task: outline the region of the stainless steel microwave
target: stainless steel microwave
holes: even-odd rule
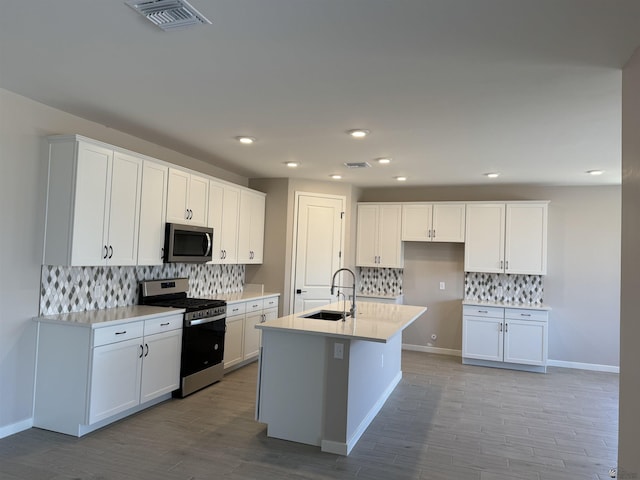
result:
[[[204,263],[212,260],[213,232],[212,228],[171,223],[167,223],[165,228],[164,259],[164,263]]]

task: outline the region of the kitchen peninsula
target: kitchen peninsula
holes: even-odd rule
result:
[[[318,308],[268,321],[257,326],[262,332],[256,411],[257,420],[268,425],[267,436],[318,446],[326,452],[347,456],[402,378],[401,363],[402,331],[428,310],[422,306],[360,302],[357,306],[356,318],[347,317],[346,322],[304,318]],[[323,308],[343,312],[342,304],[334,303]]]

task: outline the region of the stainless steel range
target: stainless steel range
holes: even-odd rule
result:
[[[174,396],[183,397],[223,379],[224,338],[226,329],[226,302],[219,300],[187,297],[188,283],[188,278],[176,278],[159,280],[141,281],[139,287],[139,304],[161,306],[186,309],[183,327],[181,363],[181,384],[180,389],[174,392]]]

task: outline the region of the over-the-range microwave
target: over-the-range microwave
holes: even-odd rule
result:
[[[212,260],[213,232],[212,228],[172,223],[167,223],[165,228],[164,259],[164,263],[204,263]]]

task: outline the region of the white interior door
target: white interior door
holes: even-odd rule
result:
[[[321,196],[299,193],[297,197],[297,212],[296,243],[294,263],[293,302],[293,313],[325,305],[336,300],[330,296],[330,289],[333,273],[342,266],[342,257],[344,232],[343,228],[345,197]]]

